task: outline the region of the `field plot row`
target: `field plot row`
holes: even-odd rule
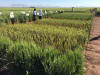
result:
[[[17,21],[16,22],[14,25],[10,24],[10,20],[8,18],[8,24],[4,25],[1,24],[0,29],[0,68],[5,67],[7,68],[9,74],[12,75],[55,75],[84,75],[84,58],[83,51],[88,40],[89,32],[93,15],[89,13],[88,14],[86,13],[62,13],[60,14],[53,14],[48,16],[50,17],[39,20],[38,20],[34,22],[31,21],[25,24],[21,23]]]
[[[64,19],[70,19],[83,20],[91,20],[92,18],[92,14],[90,13],[64,13],[62,14],[61,14],[57,15],[59,14],[51,15],[50,16],[51,18]],[[65,17],[65,15],[66,15],[66,16]]]
[[[6,12],[11,11],[32,11],[34,9],[32,8],[0,8],[0,11],[4,11],[2,12],[8,11]],[[51,11],[49,10],[54,11],[55,11],[58,10],[56,11],[63,10],[68,11],[72,11],[72,8],[42,8],[43,11],[44,10],[46,10]],[[81,11],[85,12],[89,12],[90,9],[94,9],[92,8],[74,8],[74,11],[82,12]],[[41,8],[36,8],[38,9],[37,10],[41,9]]]
[[[81,20],[86,21],[84,20],[88,21],[86,20],[92,20],[93,15],[90,13],[67,13],[65,12],[61,13],[53,12],[55,13],[51,13],[45,14],[44,13],[43,18],[48,18],[61,19],[69,19],[73,20],[71,19],[76,20]],[[24,14],[18,13],[13,14],[15,15],[14,20],[15,18],[15,23],[21,23],[32,22],[33,18],[32,12]],[[11,23],[11,21],[9,13],[7,11],[7,13],[0,16],[0,24],[4,23],[8,23],[7,24]],[[38,16],[37,14],[37,18],[38,20]],[[27,14],[28,14],[28,15],[27,16]],[[66,16],[65,17],[65,15],[66,15]]]
[[[88,37],[88,33],[87,35],[88,31],[87,33],[86,30],[72,28],[64,27],[57,27],[49,25],[36,25],[32,24],[34,25],[20,25],[8,26],[0,28],[0,33],[1,31],[0,35],[3,36],[1,35],[9,37],[14,41],[16,41],[25,40],[31,42],[31,41],[43,46],[50,45],[58,49],[63,50],[68,50],[66,49],[72,50],[79,45],[84,45]]]
[[[50,18],[48,19],[36,20],[38,21],[32,23],[37,24],[45,25],[43,24],[48,25],[59,26],[68,27],[72,28],[72,27],[76,28],[81,29],[85,28],[86,29],[90,27],[91,21],[91,20],[88,21],[76,20],[62,19],[54,19]]]

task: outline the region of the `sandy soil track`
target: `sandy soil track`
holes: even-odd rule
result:
[[[93,21],[93,25],[91,29],[90,40],[88,44],[87,49],[85,51],[85,56],[86,60],[85,65],[86,63],[86,70],[87,68],[86,72],[87,71],[86,75],[100,75],[100,17],[94,17]]]

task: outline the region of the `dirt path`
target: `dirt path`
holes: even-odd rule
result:
[[[88,44],[87,48],[85,52],[86,60],[86,70],[87,68],[86,72],[87,70],[87,75],[100,75],[100,17],[94,17],[92,29],[91,28],[90,40]]]

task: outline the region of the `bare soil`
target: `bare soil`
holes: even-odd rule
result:
[[[85,59],[86,69],[86,75],[100,75],[100,17],[94,17],[93,21],[93,25],[91,29],[90,40],[87,46],[87,49],[85,51],[85,55],[86,61]]]

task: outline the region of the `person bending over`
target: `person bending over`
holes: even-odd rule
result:
[[[11,22],[13,25],[15,21],[14,18],[14,12],[10,12],[10,16]]]

